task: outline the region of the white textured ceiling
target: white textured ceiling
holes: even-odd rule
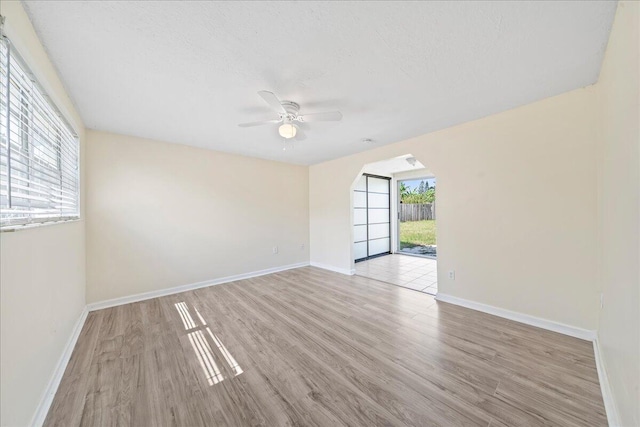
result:
[[[360,140],[372,138],[379,146],[472,120],[596,82],[617,3],[596,1],[520,2],[323,2],[25,1],[26,8],[41,39],[88,128],[102,130],[300,164],[311,164],[372,148]],[[344,114],[343,122],[305,124],[306,139],[284,152],[275,126],[240,128],[236,124],[275,117],[257,94],[258,90],[272,90],[282,99],[301,103],[301,114],[338,109]]]

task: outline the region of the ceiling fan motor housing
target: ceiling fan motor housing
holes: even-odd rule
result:
[[[300,108],[299,104],[289,101],[282,101],[281,104],[286,111],[292,116],[297,116]]]

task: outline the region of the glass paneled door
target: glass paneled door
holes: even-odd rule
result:
[[[358,181],[354,190],[354,256],[356,262],[377,256],[391,253],[390,232],[390,178],[364,174]]]

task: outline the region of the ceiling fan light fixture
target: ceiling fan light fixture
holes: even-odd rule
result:
[[[293,138],[296,136],[297,130],[296,126],[290,123],[285,123],[280,126],[278,130],[281,137],[288,139]]]
[[[278,115],[277,119],[243,123],[237,125],[242,128],[273,124],[278,124],[278,132],[280,136],[286,140],[297,137],[299,141],[305,139],[305,132],[296,123],[321,122],[333,122],[342,120],[342,113],[338,111],[330,111],[307,114],[302,115],[298,114],[300,106],[296,103],[291,101],[280,101],[276,95],[268,91],[259,91],[258,94],[270,107]]]

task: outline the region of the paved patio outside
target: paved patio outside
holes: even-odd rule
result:
[[[437,294],[437,262],[435,259],[397,254],[392,254],[365,261],[359,262],[355,264],[356,274],[362,276],[390,283],[407,288],[433,295]]]

